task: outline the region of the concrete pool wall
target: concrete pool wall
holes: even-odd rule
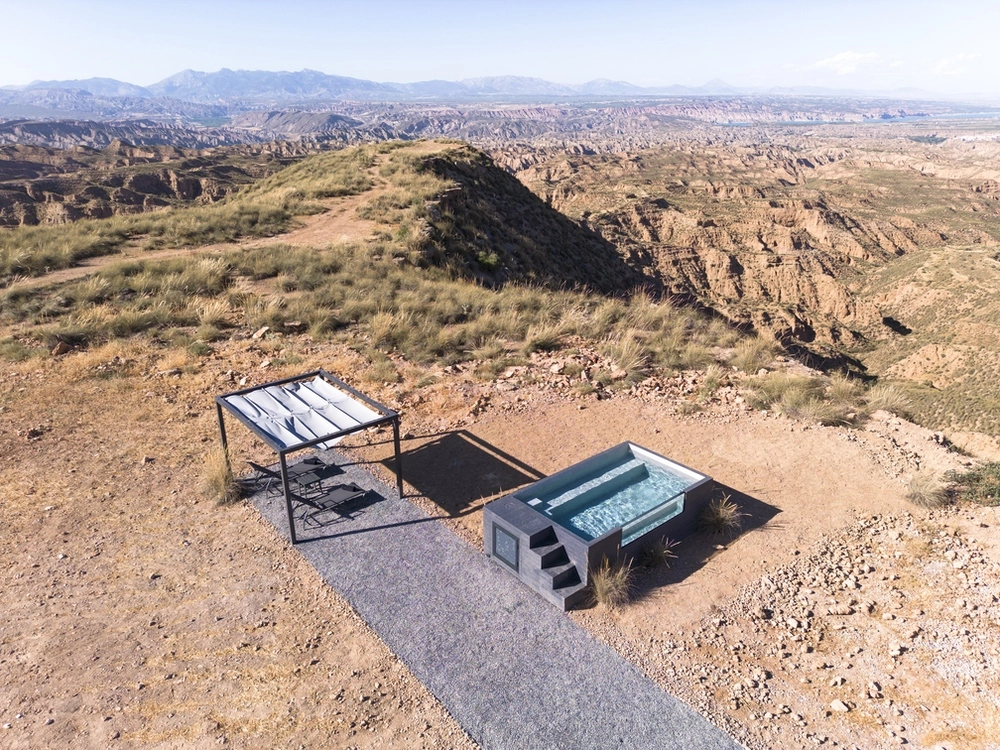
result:
[[[613,562],[623,562],[638,555],[646,544],[665,536],[677,540],[693,531],[703,510],[710,500],[714,487],[712,478],[627,441],[488,504],[484,507],[484,545],[486,554],[556,606],[568,610],[584,601],[590,571],[602,564],[604,557]],[[674,498],[666,496],[633,518],[626,519],[592,537],[561,516],[560,507],[575,503],[587,510],[636,478],[635,462],[670,474],[679,479],[683,489],[678,497],[684,508],[675,515]]]

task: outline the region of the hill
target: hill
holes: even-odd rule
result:
[[[998,146],[994,140],[966,140],[958,127],[954,137],[917,135],[888,129],[867,139],[843,130],[807,134],[782,131],[783,143],[766,133],[719,143],[700,140],[619,154],[571,154],[539,151],[533,158],[522,149],[510,166],[524,183],[554,207],[587,226],[651,270],[668,291],[696,299],[734,323],[770,331],[792,349],[811,353],[813,362],[845,366],[862,375],[897,379],[910,395],[914,417],[937,429],[997,433],[1000,408],[986,384],[998,375],[996,258],[1000,240],[1000,204],[996,199]]]
[[[743,532],[700,532],[633,570],[637,597],[623,610],[596,606],[571,617],[660,683],[724,726],[750,749],[954,742],[976,750],[995,747],[996,673],[1000,654],[994,610],[1000,543],[995,509],[967,504],[918,510],[903,497],[925,477],[971,468],[973,460],[949,448],[949,438],[895,417],[894,389],[807,369],[763,338],[745,334],[721,319],[739,306],[719,293],[716,314],[655,292],[681,278],[642,234],[670,225],[648,218],[670,211],[695,217],[685,237],[724,228],[734,257],[751,236],[774,240],[773,255],[833,255],[860,246],[868,258],[836,267],[838,274],[868,264],[870,287],[845,287],[853,297],[900,315],[891,336],[909,338],[933,331],[934,320],[913,315],[899,278],[916,278],[911,299],[924,300],[923,282],[956,270],[951,306],[963,304],[962,276],[993,283],[984,252],[954,257],[944,244],[897,254],[865,234],[864,201],[826,200],[843,215],[843,236],[798,227],[804,215],[782,204],[811,168],[744,152],[737,169],[730,150],[709,164],[663,154],[607,156],[612,185],[596,181],[595,154],[550,155],[549,191],[531,192],[486,154],[459,142],[375,144],[305,156],[210,205],[170,205],[151,213],[0,230],[0,383],[0,447],[5,455],[0,575],[13,615],[0,622],[0,678],[17,709],[5,731],[33,746],[66,747],[112,741],[147,746],[201,743],[278,747],[332,742],[394,748],[471,746],[460,727],[249,503],[217,503],[208,480],[226,481],[212,396],[324,366],[402,413],[406,498],[480,550],[483,502],[623,440],[634,440],[714,475]],[[378,476],[394,458],[387,433],[371,432],[337,446],[349,462]],[[229,442],[231,466],[253,488],[246,461],[274,461],[249,431],[232,429]],[[631,202],[572,219],[575,204],[608,200],[619,190],[623,201],[641,202],[648,222],[627,224]],[[25,170],[71,166],[68,154],[24,153]],[[91,168],[141,156],[121,145],[123,155],[77,154]],[[736,189],[725,168],[748,173],[766,197]],[[686,169],[713,175],[714,187],[675,177]],[[853,168],[841,189],[864,191]],[[626,294],[639,278],[647,292]],[[537,169],[545,154],[524,155]]]

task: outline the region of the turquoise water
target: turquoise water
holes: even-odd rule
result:
[[[643,463],[640,470],[622,473],[619,481],[608,482],[606,491],[588,492],[587,502],[581,505],[571,502],[553,508],[548,513],[552,518],[587,540],[592,540],[615,528],[622,527],[665,504],[683,492],[692,483],[690,479],[676,475],[659,467]],[[683,510],[683,494],[672,508],[664,509],[664,514],[652,514],[649,522],[636,529],[629,529],[622,543],[625,544],[661,524]],[[543,506],[539,510],[570,488],[563,487],[542,497]],[[630,456],[627,460],[603,469],[602,474],[613,473],[635,460]],[[600,486],[599,477],[591,480]]]

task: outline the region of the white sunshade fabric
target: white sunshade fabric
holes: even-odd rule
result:
[[[284,450],[325,436],[366,425],[381,420],[384,416],[318,376],[312,380],[269,386],[243,394],[224,397],[227,403],[271,438]],[[325,442],[317,447],[327,448],[339,442],[339,438]]]

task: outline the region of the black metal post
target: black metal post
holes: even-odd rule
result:
[[[287,462],[284,452],[279,452],[279,457],[283,491],[286,503],[286,505],[291,543],[295,546],[297,540],[294,522],[294,518],[287,471]]]
[[[403,483],[401,461],[400,430],[399,432],[399,420],[398,416],[393,422],[396,473],[397,483],[397,488],[400,499],[403,499]]]
[[[224,414],[221,406],[217,401],[216,405],[217,409],[217,414],[221,438],[221,442],[226,464],[231,470],[228,452],[227,438],[224,421]]]

